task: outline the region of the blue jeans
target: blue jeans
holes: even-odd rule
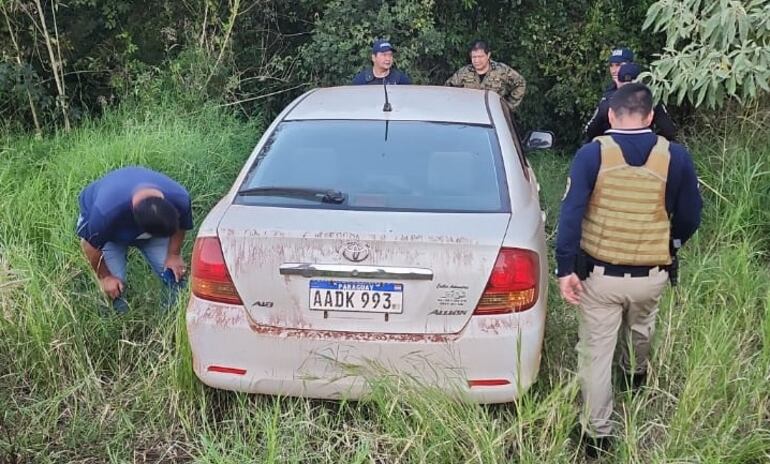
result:
[[[126,278],[127,254],[129,247],[135,247],[139,249],[154,272],[162,281],[166,290],[164,294],[162,305],[164,309],[168,309],[176,304],[179,291],[186,287],[186,280],[177,282],[172,278],[164,278],[165,262],[168,255],[168,249],[170,238],[166,237],[162,238],[137,239],[129,243],[108,242],[102,247],[103,262],[112,275],[118,278],[125,284]],[[128,311],[128,306],[124,298],[120,297],[113,301],[113,308],[119,313],[124,313]],[[85,225],[84,217],[79,215],[76,226],[78,234]]]
[[[118,278],[125,283],[126,279],[127,251],[129,247],[135,247],[139,249],[158,277],[161,277],[165,269],[164,265],[168,253],[169,237],[163,238],[155,238],[135,240],[128,244],[123,244],[112,242],[107,242],[102,249],[104,261],[111,274]]]
[[[102,250],[104,262],[112,275],[118,278],[125,283],[126,279],[127,252],[129,247],[133,246],[139,249],[156,274],[161,278],[165,269],[165,261],[167,257],[170,238],[167,237],[163,238],[138,239],[130,243],[124,244],[113,242],[108,242],[103,246]],[[81,212],[78,217],[76,223],[76,232],[80,235],[82,228],[88,226]]]
[[[127,251],[130,246],[138,248],[155,273],[163,282],[165,289],[160,307],[165,311],[175,306],[180,291],[186,287],[186,280],[176,282],[173,276],[164,278],[165,262],[168,252],[169,238],[152,238],[136,240],[128,244],[120,244],[112,242],[106,243],[102,250],[104,261],[111,273],[125,283],[126,277]],[[115,310],[121,314],[128,310],[124,299],[119,298],[112,303]]]

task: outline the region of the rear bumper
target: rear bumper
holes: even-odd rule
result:
[[[395,373],[407,375],[424,384],[431,385],[480,403],[496,403],[512,401],[535,381],[540,365],[545,319],[545,303],[543,298],[534,308],[520,314],[473,317],[462,331],[456,334],[426,335],[366,333],[355,333],[277,328],[253,324],[242,307],[213,303],[191,296],[187,312],[187,326],[195,373],[205,384],[215,388],[255,393],[333,399],[357,399],[369,391],[368,379]],[[470,380],[492,380],[501,385],[469,386]]]

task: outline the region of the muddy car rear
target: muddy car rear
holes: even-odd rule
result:
[[[209,215],[199,233],[193,259],[193,292],[187,318],[196,374],[210,386],[250,392],[332,398],[361,396],[367,389],[367,376],[399,372],[485,402],[509,401],[535,380],[539,365],[545,315],[545,285],[547,273],[543,224],[534,176],[516,145],[515,135],[495,94],[469,90],[407,87],[391,90],[392,114],[374,109],[380,97],[375,89],[343,88],[318,90],[298,99],[266,132],[230,192]],[[465,100],[470,110],[456,117],[440,108],[449,96]]]

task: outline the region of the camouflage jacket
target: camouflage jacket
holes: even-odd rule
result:
[[[494,91],[500,95],[506,103],[510,110],[514,111],[521,102],[525,94],[526,88],[526,84],[525,80],[517,71],[505,64],[493,61],[490,61],[490,68],[482,82],[472,65],[468,65],[461,68],[452,76],[446,81],[445,85],[455,87],[490,90]]]

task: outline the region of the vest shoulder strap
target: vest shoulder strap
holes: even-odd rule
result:
[[[667,180],[669,164],[670,160],[669,141],[663,137],[658,136],[658,139],[652,150],[644,167],[663,180]]]
[[[611,136],[606,135],[604,136],[599,136],[594,138],[594,141],[599,141],[601,148],[601,161],[600,170],[604,170],[611,169],[627,165],[622,153],[620,146],[613,140]]]

